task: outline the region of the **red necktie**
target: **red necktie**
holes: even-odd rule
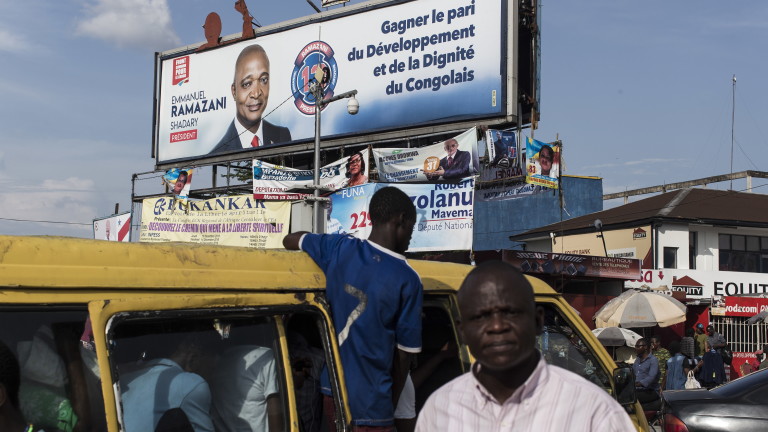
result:
[[[260,142],[258,136],[256,135],[255,134],[251,142],[251,146],[254,147],[258,147],[260,146]]]
[[[450,167],[452,166],[453,162],[453,157],[451,156],[448,157],[448,162],[447,166]]]

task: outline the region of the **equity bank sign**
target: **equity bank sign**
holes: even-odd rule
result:
[[[688,298],[707,298],[714,295],[729,296],[744,294],[759,294],[768,293],[768,274],[747,273],[739,272],[683,270],[669,269],[647,269],[642,271],[642,275],[640,279],[625,282],[625,288],[637,288],[646,287],[685,292]]]

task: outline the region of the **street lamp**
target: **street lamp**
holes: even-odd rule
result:
[[[359,104],[355,97],[357,90],[354,90],[339,94],[328,99],[324,99],[324,89],[322,84],[324,72],[322,67],[318,67],[314,75],[314,80],[310,85],[309,89],[315,100],[315,130],[314,153],[313,190],[312,233],[320,233],[320,225],[322,221],[322,215],[320,203],[321,199],[319,195],[322,187],[320,183],[320,146],[321,124],[321,111],[323,107],[333,102],[341,99],[350,98],[348,102],[347,109],[349,114],[354,115],[359,111]]]

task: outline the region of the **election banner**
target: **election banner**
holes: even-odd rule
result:
[[[182,48],[159,55],[155,98],[154,143],[157,163],[222,155],[259,147],[273,147],[314,139],[315,100],[309,89],[317,69],[328,72],[321,82],[326,98],[356,89],[361,103],[358,115],[348,115],[345,102],[329,104],[323,107],[322,138],[349,138],[350,142],[357,136],[399,130],[406,136],[412,128],[475,120],[497,123],[516,115],[516,98],[507,96],[508,75],[517,76],[517,63],[514,58],[517,18],[511,19],[510,8],[517,9],[509,0],[418,0],[358,8],[346,14],[334,13],[307,20],[301,25],[287,23],[250,39],[196,52]]]
[[[379,189],[389,186],[396,187],[404,192],[413,200],[417,213],[417,219],[408,252],[452,250],[468,250],[472,249],[473,224],[474,178],[467,178],[458,183],[426,184],[391,184],[377,183],[343,189],[331,195],[331,208],[328,215],[326,233],[347,233],[359,238],[368,238],[371,228],[368,212],[371,197]]]
[[[130,242],[131,220],[131,213],[129,212],[124,213],[103,218],[95,219],[93,221],[93,225],[94,239],[101,240],[124,242]]]
[[[169,185],[176,199],[181,200],[184,202],[188,199],[189,191],[191,187],[193,169],[184,169],[172,168],[165,173],[162,178],[165,183]]]
[[[548,190],[538,185],[523,183],[516,184],[508,185],[501,184],[476,190],[476,197],[477,201],[489,202],[490,201],[501,201],[521,198],[547,192]]]
[[[486,142],[489,165],[502,168],[506,168],[516,164],[518,156],[517,142],[514,131],[508,131],[492,130],[490,129],[486,131]]]
[[[275,248],[282,248],[282,239],[289,232],[291,203],[287,201],[283,202],[271,202],[259,201],[247,195],[216,198],[203,201],[189,201],[188,206],[184,206],[181,202],[172,198],[155,198],[143,200],[140,238],[140,242],[186,242],[203,244],[251,247],[264,249]]]
[[[525,182],[555,189],[559,188],[559,177],[561,146],[556,143],[552,143],[548,144],[531,138],[526,137],[527,173]]]
[[[456,181],[474,175],[478,173],[479,163],[477,148],[477,128],[471,128],[455,137],[434,145],[417,148],[384,148],[372,149],[380,181],[393,183],[397,182]]]
[[[253,195],[255,199],[278,200],[292,200],[304,198],[312,194],[288,192],[295,189],[308,189],[314,182],[314,170],[301,170],[278,165],[274,165],[254,158],[253,163]],[[368,149],[354,152],[349,156],[320,168],[320,182],[322,186],[336,190],[347,187],[368,183]]]

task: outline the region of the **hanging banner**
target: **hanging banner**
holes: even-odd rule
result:
[[[508,131],[492,130],[490,129],[486,131],[486,142],[489,165],[494,167],[507,168],[517,164],[518,154],[517,142],[514,131]]]
[[[384,148],[372,149],[380,181],[394,183],[398,182],[455,181],[477,174],[479,169],[479,163],[477,149],[477,133],[476,128],[471,128],[455,137],[434,145],[417,148]]]
[[[290,200],[301,199],[313,194],[290,192],[290,190],[309,188],[313,183],[314,174],[313,170],[300,170],[278,165],[274,165],[254,158],[253,163],[253,195],[255,199],[278,200]],[[322,167],[320,171],[320,182],[322,186],[336,190],[347,187],[360,185],[368,183],[368,158],[369,152],[367,148],[353,153],[349,156]]]
[[[527,173],[525,182],[555,189],[559,188],[559,175],[561,146],[555,142],[549,144],[533,139],[526,137]]]
[[[125,242],[130,242],[131,220],[131,215],[130,211],[125,213],[93,220],[93,225],[94,239],[101,240]]]
[[[247,195],[217,198],[203,201],[190,201],[186,207],[180,201],[169,198],[157,198],[143,200],[140,236],[140,242],[186,242],[204,244],[253,247],[263,249],[282,248],[282,239],[289,231],[291,202],[270,202],[258,201]]]
[[[515,199],[542,193],[549,191],[541,186],[524,183],[517,183],[519,184],[505,185],[501,184],[476,190],[476,200],[485,202],[492,201],[499,201]]]
[[[192,176],[193,170],[184,168],[185,169],[172,168],[163,175],[163,181],[168,184],[171,188],[175,198],[184,202],[188,199],[189,191],[191,187]]]
[[[347,233],[359,238],[368,238],[371,228],[368,212],[370,200],[376,190],[389,186],[396,187],[406,193],[413,201],[416,207],[417,220],[408,252],[454,250],[468,250],[472,249],[473,229],[474,178],[468,178],[454,184],[391,184],[377,183],[344,189],[331,195],[331,208],[328,215],[326,233]]]

